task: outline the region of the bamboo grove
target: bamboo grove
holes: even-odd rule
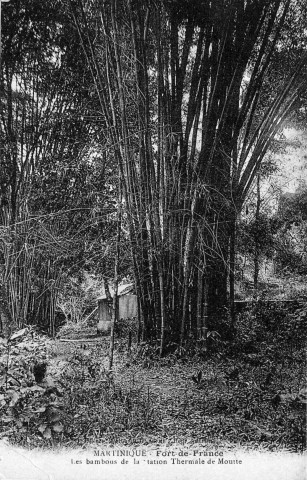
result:
[[[234,270],[236,221],[263,158],[287,116],[297,104],[300,90],[306,86],[301,74],[305,61],[304,56],[266,107],[262,106],[262,86],[284,22],[291,6],[289,1],[261,1],[229,0],[192,2],[123,0],[119,1],[94,3],[70,2],[82,45],[99,97],[101,109],[120,174],[120,185],[124,199],[122,205],[129,232],[135,279],[145,339],[160,338],[160,353],[169,341],[184,343],[189,336],[205,341],[207,328],[221,308],[228,306],[234,318]]]
[[[272,146],[285,121],[299,105],[306,86],[305,55],[303,47],[297,52],[287,73],[270,82],[271,64],[282,50],[282,36],[289,17],[299,17],[303,3],[291,0],[68,0],[61,3],[56,25],[62,22],[61,15],[68,19],[65,46],[59,44],[57,52],[75,49],[75,63],[85,63],[79,78],[82,85],[51,79],[49,83],[55,86],[55,93],[48,92],[49,109],[59,108],[52,114],[62,118],[70,112],[70,102],[82,104],[87,88],[86,107],[79,109],[78,130],[63,128],[57,138],[47,125],[44,134],[34,131],[32,140],[28,142],[29,156],[21,170],[33,173],[43,157],[60,163],[67,153],[77,162],[84,157],[85,147],[93,138],[116,172],[118,220],[129,244],[144,340],[158,339],[161,355],[171,341],[183,347],[188,337],[205,343],[208,329],[214,330],[214,322],[227,309],[234,323],[234,281],[237,220],[265,155]],[[41,112],[45,120],[51,117],[40,105],[32,113]],[[24,177],[20,176],[20,184],[26,184]],[[33,148],[34,137],[40,141]],[[42,144],[48,153],[41,154]],[[11,139],[7,145],[17,145]],[[15,115],[21,125],[20,114]],[[121,254],[117,244],[117,256]]]
[[[87,227],[89,232],[83,235],[91,236],[91,219],[88,214],[93,205],[90,197],[95,195],[95,189],[88,187],[94,175],[93,168],[87,162],[89,137],[93,146],[94,129],[92,124],[82,122],[88,95],[81,83],[87,81],[86,77],[81,79],[68,74],[71,62],[75,63],[73,38],[67,31],[70,22],[64,22],[63,33],[58,31],[60,23],[64,21],[63,14],[53,2],[43,5],[33,1],[23,5],[15,1],[4,12],[2,36],[3,46],[1,82],[1,156],[0,265],[1,300],[0,305],[2,328],[7,335],[13,329],[29,324],[38,325],[55,335],[55,322],[58,295],[65,277],[78,262],[79,236]],[[61,52],[66,47],[66,58],[60,62]],[[63,42],[63,36],[70,40],[68,47]]]

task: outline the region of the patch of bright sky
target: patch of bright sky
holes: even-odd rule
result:
[[[278,161],[277,161],[280,171],[279,182],[281,190],[284,192],[294,193],[301,183],[307,182],[307,131],[299,131],[293,128],[285,128],[283,134],[290,143],[285,153],[278,155]]]
[[[267,209],[272,213],[277,211],[279,202],[280,194],[295,193],[300,185],[307,182],[307,131],[299,131],[293,128],[284,128],[283,135],[289,144],[284,153],[280,153],[273,157],[279,170],[269,178],[262,180],[261,185],[261,190],[262,206]],[[250,193],[247,202],[249,206],[249,212],[252,213],[255,207],[255,185]]]

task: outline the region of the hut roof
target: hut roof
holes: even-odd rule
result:
[[[120,296],[128,294],[133,292],[134,284],[132,283],[128,284],[118,285],[118,291],[117,295]],[[106,290],[104,290],[102,295],[98,297],[97,301],[101,300],[105,300],[107,297],[105,291]],[[114,293],[114,289],[111,287],[109,287],[110,294],[113,299]]]

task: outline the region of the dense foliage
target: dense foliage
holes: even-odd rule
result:
[[[76,446],[99,443],[138,445],[147,443],[244,445],[249,448],[300,451],[306,447],[306,398],[304,346],[307,334],[306,289],[307,259],[307,188],[303,181],[294,193],[279,193],[273,201],[266,203],[262,190],[266,181],[276,182],[277,156],[287,151],[286,127],[306,130],[307,5],[305,0],[44,0],[12,0],[3,3],[0,90],[0,437],[24,446]],[[138,299],[138,319],[117,319],[116,294],[119,283],[132,283]],[[103,291],[112,305],[111,337],[97,337],[97,300]]]
[[[46,326],[53,335],[56,328],[56,312],[72,276],[78,278],[80,286],[87,271],[116,283],[125,276],[133,279],[138,297],[144,341],[160,340],[160,354],[171,341],[182,346],[192,337],[205,345],[208,332],[222,308],[228,307],[233,328],[234,324],[235,265],[238,219],[268,151],[275,152],[281,147],[284,122],[290,118],[303,125],[306,87],[305,66],[306,7],[303,1],[282,0],[249,2],[226,0],[217,2],[153,1],[82,2],[78,0],[48,2],[13,0],[3,6],[1,93],[1,151],[0,308],[2,328],[8,336],[13,328],[31,324]],[[262,255],[272,255],[273,241],[268,219],[259,214],[254,222],[244,226],[241,242],[254,257],[256,281]],[[281,237],[288,252],[288,230]],[[292,248],[295,262],[298,253]]]

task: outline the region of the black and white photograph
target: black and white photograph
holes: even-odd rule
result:
[[[0,0],[0,480],[219,480],[303,480],[307,478],[306,438],[307,236],[307,0]]]

